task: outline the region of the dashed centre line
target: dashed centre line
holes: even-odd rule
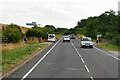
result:
[[[85,68],[90,75],[91,80],[94,80],[93,76],[90,74],[90,70],[89,69],[85,63],[84,59],[82,57],[77,49],[72,42],[71,40],[71,43],[78,55],[82,61],[85,67]]]

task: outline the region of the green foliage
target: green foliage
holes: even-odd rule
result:
[[[80,21],[78,21],[77,25],[74,29],[75,33],[78,33],[83,34],[87,36],[89,36],[95,39],[96,39],[97,35],[98,34],[102,34],[102,38],[107,39],[111,39],[109,40],[115,39],[115,43],[118,44],[118,36],[120,33],[120,27],[119,29],[120,25],[119,26],[120,22],[119,24],[120,20],[120,16],[115,14],[116,13],[112,10],[108,11],[107,11],[99,16],[91,17],[90,17],[87,19],[83,19]]]
[[[97,46],[104,49],[105,50],[114,51],[120,51],[120,50],[119,50],[120,46],[112,44],[101,44],[99,45],[99,44],[95,46]]]
[[[5,70],[13,67],[13,65],[24,59],[26,59],[28,56],[37,51],[39,51],[39,48],[42,48],[46,46],[48,44],[43,44],[39,45],[30,45],[18,48],[9,52],[6,52],[2,54],[2,66],[3,70]]]
[[[46,39],[47,37],[47,33],[46,35],[47,31],[49,34],[53,34],[54,32],[52,28],[48,27],[46,27],[42,28],[35,25],[32,29],[30,29],[26,32],[26,36],[29,37],[43,37],[41,38]]]
[[[19,41],[22,37],[22,33],[20,28],[21,27],[13,24],[8,25],[8,28],[5,29],[7,30],[3,30],[2,33],[2,37],[3,39],[8,38],[8,42],[12,42],[15,43]]]
[[[50,28],[54,31],[57,29],[52,25],[46,25],[45,28]]]
[[[69,29],[65,28],[57,28],[55,32],[58,34],[65,34],[65,35],[69,34]]]

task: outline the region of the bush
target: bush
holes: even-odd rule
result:
[[[12,24],[8,25],[8,28],[7,29],[2,31],[2,37],[3,39],[8,38],[8,42],[10,43],[11,42],[15,43],[19,42],[19,41],[22,37],[22,33],[20,27],[16,25]]]
[[[47,27],[41,28],[36,26],[36,25],[31,29],[30,29],[26,32],[26,36],[29,37],[42,37],[44,39],[48,38],[47,37],[46,31],[47,32],[50,34],[53,34],[54,32],[52,28]]]

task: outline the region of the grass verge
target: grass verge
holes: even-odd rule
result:
[[[105,50],[112,51],[120,51],[120,46],[112,44],[108,44],[100,43],[98,44],[96,44],[96,46]]]
[[[35,54],[35,53],[48,46],[48,44],[41,44],[39,45],[29,45],[22,47],[16,49],[8,52],[4,52],[2,55],[2,70],[3,74],[12,69],[13,68],[26,60],[31,56]]]

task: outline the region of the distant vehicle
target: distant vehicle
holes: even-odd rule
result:
[[[70,37],[68,36],[64,36],[63,41],[64,42],[66,41],[70,42]]]
[[[75,35],[73,33],[70,38],[73,39],[75,39]]]
[[[55,34],[48,34],[48,42],[56,42],[56,38]]]
[[[81,48],[86,47],[94,48],[93,47],[93,43],[91,38],[89,37],[83,37],[80,44],[81,44]]]

